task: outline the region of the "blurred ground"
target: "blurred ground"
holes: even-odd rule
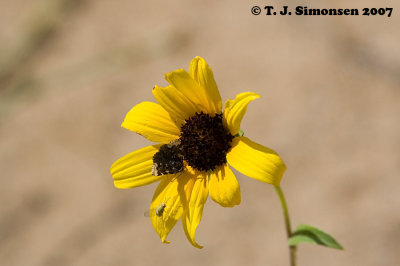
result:
[[[322,265],[399,265],[400,207],[400,98],[399,1],[308,1],[309,7],[334,8],[394,7],[392,17],[271,17],[250,15],[252,5],[280,4],[276,1],[173,1],[39,0],[2,0],[0,7],[0,167],[0,265],[288,265],[285,229],[278,199],[273,188],[237,173],[242,192],[242,205],[226,210],[209,200],[196,239],[206,247],[199,251],[188,244],[179,222],[169,237],[170,245],[161,244],[148,219],[143,216],[157,184],[130,190],[116,190],[108,169],[117,158],[149,144],[147,140],[119,127],[126,112],[140,101],[153,101],[151,90],[155,84],[166,85],[162,74],[178,68],[188,68],[189,61],[196,55],[204,57],[212,67],[223,99],[233,98],[239,92],[254,91],[262,95],[261,99],[250,104],[242,128],[248,137],[279,152],[288,167],[281,184],[288,201],[293,225],[311,223],[333,234],[345,248],[344,252],[308,245],[298,248],[299,265],[317,266]]]

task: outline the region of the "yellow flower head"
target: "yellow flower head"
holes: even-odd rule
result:
[[[203,58],[197,57],[191,61],[188,73],[183,68],[164,75],[170,85],[166,87],[154,86],[153,94],[158,103],[143,102],[133,107],[127,114],[121,126],[160,144],[137,150],[117,160],[111,167],[111,173],[116,187],[124,189],[141,186],[160,181],[150,205],[150,218],[153,226],[164,243],[169,243],[166,238],[178,220],[182,219],[183,228],[188,239],[193,246],[202,248],[195,240],[195,231],[200,222],[204,206],[208,196],[223,207],[232,207],[241,203],[240,186],[229,166],[252,178],[275,185],[279,184],[286,167],[277,153],[239,134],[241,121],[250,102],[260,97],[257,93],[249,92],[241,93],[233,100],[227,100],[223,113],[221,98],[211,69]]]

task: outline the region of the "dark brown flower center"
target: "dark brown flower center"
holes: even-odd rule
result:
[[[222,118],[222,114],[217,114],[213,116],[202,112],[196,114],[188,119],[185,120],[185,124],[181,126],[180,143],[180,148],[185,161],[192,167],[197,170],[204,171],[213,171],[216,167],[224,164],[227,162],[226,155],[231,148],[231,144],[233,137],[228,130],[223,125]]]

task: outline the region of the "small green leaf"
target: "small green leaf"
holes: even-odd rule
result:
[[[289,245],[293,246],[303,242],[307,243],[311,243],[333,248],[343,250],[343,248],[333,237],[319,229],[305,224],[300,224],[296,229],[289,240]]]
[[[244,133],[240,128],[239,132],[234,136],[236,137],[240,137],[244,135]]]

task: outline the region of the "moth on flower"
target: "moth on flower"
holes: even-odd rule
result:
[[[152,92],[158,103],[148,102],[139,103],[128,112],[121,126],[137,133],[158,144],[137,150],[117,160],[110,169],[116,187],[123,189],[141,186],[160,181],[150,205],[150,210],[162,207],[158,215],[150,216],[153,227],[164,243],[169,243],[166,238],[178,220],[182,219],[183,228],[189,242],[197,248],[203,248],[195,240],[195,231],[201,220],[203,209],[208,197],[224,207],[232,207],[241,203],[240,186],[230,167],[234,168],[245,175],[263,182],[275,185],[279,184],[286,167],[277,153],[239,134],[241,122],[249,103],[261,96],[253,92],[239,93],[234,100],[227,100],[223,111],[221,98],[211,69],[203,58],[197,57],[190,62],[189,72],[179,69],[164,75],[170,85],[166,87],[155,86]]]
[[[175,174],[184,171],[183,158],[179,147],[180,145],[180,139],[171,142],[160,147],[159,151],[153,156],[153,160],[152,175],[156,176],[168,174]]]

